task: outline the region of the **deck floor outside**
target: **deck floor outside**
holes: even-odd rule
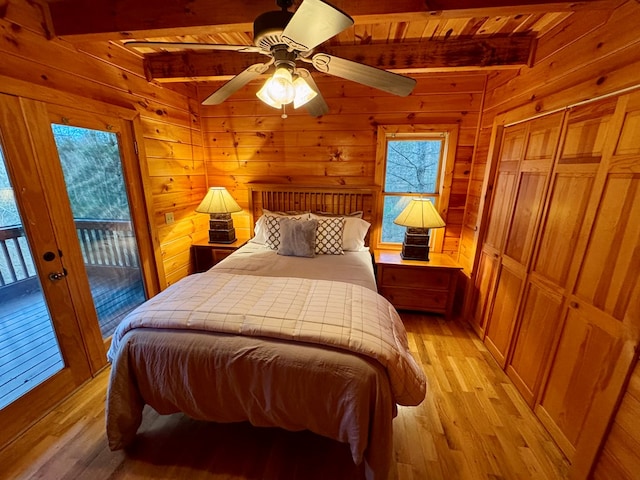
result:
[[[18,398],[61,369],[64,365],[59,350],[54,332],[51,326],[46,306],[41,296],[24,288],[24,291],[0,299],[2,307],[0,311],[0,409],[4,407]],[[100,327],[104,337],[111,333],[124,316],[144,300],[141,296],[141,282],[134,279],[116,289],[106,276],[96,280],[94,276],[90,284],[101,322]]]

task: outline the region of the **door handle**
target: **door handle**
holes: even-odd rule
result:
[[[63,268],[63,272],[53,272],[49,274],[49,279],[53,281],[58,281],[67,276],[68,274],[67,270]]]

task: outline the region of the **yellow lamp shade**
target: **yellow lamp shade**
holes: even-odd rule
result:
[[[196,212],[203,213],[230,213],[242,211],[242,209],[226,189],[225,187],[210,187],[205,197],[196,209]]]
[[[445,226],[445,222],[439,214],[433,204],[429,199],[421,198],[412,199],[394,221],[395,224],[408,227],[419,228],[440,228]]]

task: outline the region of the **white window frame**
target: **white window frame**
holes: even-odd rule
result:
[[[401,250],[402,243],[382,242],[382,224],[385,193],[385,183],[388,142],[400,139],[421,140],[444,139],[439,168],[440,173],[437,182],[437,193],[424,195],[434,199],[436,208],[446,224],[452,183],[459,128],[457,124],[422,124],[420,125],[379,125],[377,131],[377,139],[375,183],[380,189],[380,193],[377,203],[375,222],[373,230],[372,240],[373,248],[380,248],[394,250]],[[431,252],[442,252],[444,242],[446,227],[431,230]],[[388,196],[397,196],[416,197],[420,194],[400,194],[393,192]]]

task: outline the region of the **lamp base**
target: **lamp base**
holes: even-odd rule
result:
[[[401,254],[401,258],[406,260],[410,260],[429,261],[429,246],[419,245],[407,245],[403,243]]]
[[[230,213],[217,213],[215,214],[210,214],[210,218],[209,243],[232,243],[236,241],[236,236],[235,229],[233,226],[233,221]]]
[[[429,261],[429,229],[421,228],[408,227],[405,236],[402,247],[401,256],[402,259],[410,260]]]

